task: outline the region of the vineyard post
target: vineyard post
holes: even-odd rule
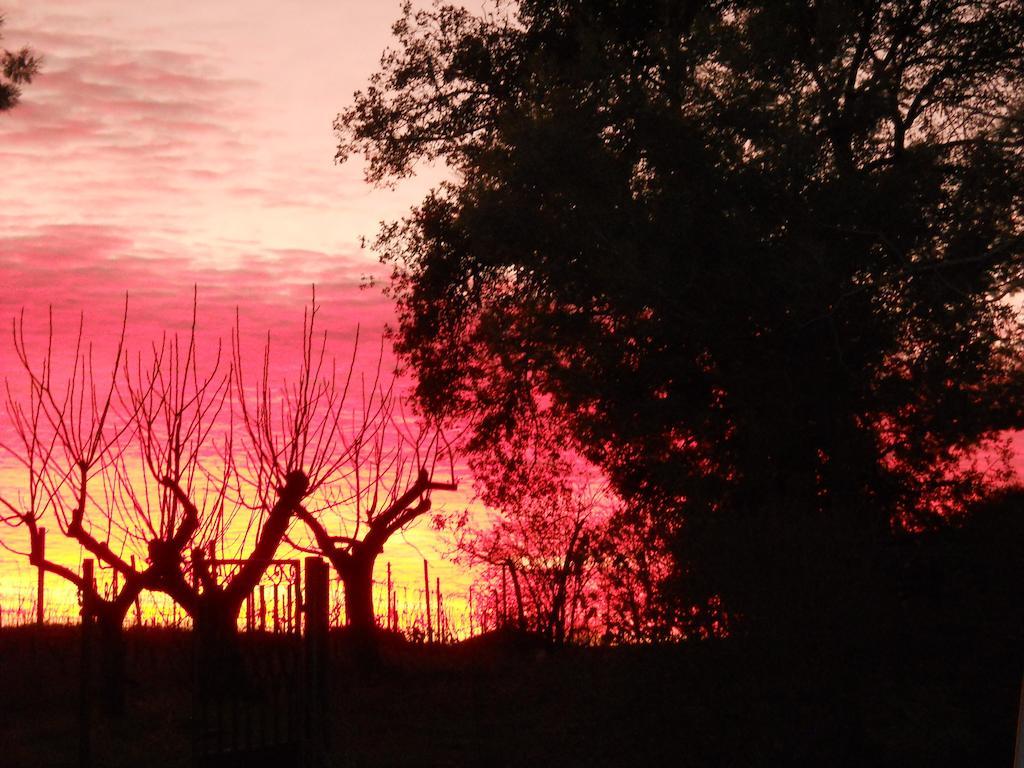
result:
[[[444,641],[443,627],[442,600],[439,577],[436,577],[435,593],[436,597],[436,618],[438,641],[443,643]]]
[[[305,596],[304,605],[306,616],[305,634],[306,678],[305,685],[307,766],[324,765],[327,747],[327,649],[329,618],[329,575],[327,564],[318,557],[306,557],[305,562]]]
[[[392,621],[392,570],[390,560],[387,564],[387,616],[386,623],[388,630],[393,630]]]
[[[277,634],[280,630],[279,590],[279,585],[275,582],[273,586],[273,632]]]
[[[41,627],[44,623],[45,589],[45,548],[46,528],[39,528],[39,563],[37,575],[37,612],[36,621],[37,625]]]
[[[424,599],[426,610],[427,638],[428,642],[433,642],[433,636],[431,616],[429,575],[427,559],[424,559]]]
[[[135,627],[141,627],[142,623],[141,603],[139,595],[134,599],[135,619]],[[130,560],[131,566],[133,571],[137,571],[136,564],[136,559],[134,554],[132,554]]]
[[[92,704],[92,654],[94,618],[90,595],[91,588],[94,581],[94,564],[92,559],[83,559],[82,570],[81,633],[79,720],[79,768],[89,768],[92,764],[91,726]]]

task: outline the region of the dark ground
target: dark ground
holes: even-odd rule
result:
[[[980,659],[964,638],[953,633],[886,655],[787,648],[774,653],[736,640],[668,647],[572,648],[553,650],[535,642],[493,636],[455,647],[408,646],[393,640],[384,647],[380,668],[370,673],[354,664],[340,639],[335,638],[331,679],[331,749],[338,766],[664,765],[689,766],[832,765],[885,766],[1010,766],[1022,667],[987,653]],[[0,630],[0,767],[75,766],[77,743],[78,644],[75,628]],[[129,712],[121,720],[97,716],[94,736],[97,767],[189,766],[192,669],[188,634],[144,629],[129,633]]]

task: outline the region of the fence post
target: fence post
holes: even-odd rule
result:
[[[39,563],[37,575],[37,612],[36,621],[37,625],[41,627],[44,622],[45,579],[45,569],[43,564],[45,561],[45,550],[46,528],[39,528]]]
[[[326,563],[318,557],[306,557],[305,562],[305,639],[306,669],[305,694],[306,706],[305,739],[306,765],[311,767],[325,765],[327,750],[327,729],[329,720],[327,716],[327,647],[329,619],[329,573]]]
[[[387,564],[387,613],[386,626],[389,631],[393,630],[392,621],[392,572],[390,560]]]
[[[300,635],[302,631],[302,614],[304,609],[301,568],[299,561],[295,560],[292,565],[293,574],[294,608],[293,615],[294,625],[293,630],[296,635]]]
[[[279,585],[275,582],[273,585],[273,633],[279,633],[280,629],[279,591]]]
[[[431,617],[430,594],[430,589],[428,567],[428,561],[424,558],[424,586],[425,590],[424,595],[426,610],[427,638],[428,642],[433,642],[433,635]]]
[[[81,635],[79,724],[79,768],[91,768],[92,762],[91,728],[92,712],[92,655],[94,619],[91,594],[94,581],[94,564],[92,559],[85,559],[82,564]]]
[[[436,577],[435,589],[436,601],[436,620],[438,641],[442,643],[445,642],[444,631],[444,625],[442,609],[442,600],[439,577]]]

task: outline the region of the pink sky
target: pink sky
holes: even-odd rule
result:
[[[332,120],[375,68],[400,9],[398,1],[304,0],[300,3],[230,0],[189,3],[165,0],[0,0],[5,48],[30,45],[45,58],[41,76],[25,90],[21,105],[0,117],[0,287],[0,364],[10,372],[13,354],[6,323],[24,307],[30,328],[44,329],[47,307],[53,305],[59,332],[69,335],[84,311],[87,336],[109,339],[128,292],[130,337],[140,342],[188,326],[193,284],[198,288],[201,325],[225,337],[235,305],[240,308],[243,325],[256,339],[269,329],[286,344],[301,328],[302,309],[315,282],[325,322],[341,358],[358,323],[372,355],[393,309],[377,288],[359,289],[365,276],[384,274],[371,251],[360,249],[360,236],[373,237],[379,221],[400,217],[439,175],[432,170],[395,190],[376,190],[363,183],[360,163],[335,166]],[[415,547],[400,541],[381,558],[402,561],[410,574],[421,568],[420,552],[432,560],[443,580],[466,586],[465,575],[442,567],[438,540],[423,522],[408,538]],[[0,578],[23,580],[28,566],[0,553]],[[61,552],[64,560],[77,561],[78,549]],[[0,475],[0,486],[11,492],[9,473]]]

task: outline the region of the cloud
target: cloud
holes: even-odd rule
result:
[[[178,250],[172,241],[163,248],[139,247],[132,230],[105,226],[47,225],[20,236],[0,238],[0,283],[8,287],[0,296],[0,317],[14,317],[24,308],[30,316],[36,314],[36,331],[43,332],[45,307],[52,306],[63,326],[74,326],[80,313],[95,334],[109,338],[119,325],[124,298],[128,295],[130,324],[134,337],[156,337],[168,330],[183,330],[190,319],[192,296],[195,287],[206,333],[227,337],[237,308],[246,328],[261,340],[268,330],[300,328],[303,307],[309,303],[314,284],[324,323],[335,337],[350,338],[358,324],[377,337],[393,316],[392,304],[376,289],[361,289],[365,261],[357,251],[331,253],[306,249],[258,249],[237,243],[226,267],[214,267],[208,257],[199,259]],[[0,343],[0,359],[9,351]]]
[[[33,83],[20,108],[8,114],[0,124],[0,141],[8,164],[4,171],[30,175],[38,171],[34,161],[41,156],[70,170],[87,169],[93,182],[167,178],[173,179],[180,174],[202,171],[210,178],[225,178],[238,170],[239,124],[246,116],[236,105],[245,103],[244,93],[252,85],[203,73],[202,61],[158,51],[108,49],[85,54],[48,57],[45,72]],[[76,187],[96,192],[98,184],[87,185],[80,178]],[[11,167],[11,162],[20,154],[24,167]],[[142,195],[151,194],[151,190],[136,189]]]
[[[27,88],[20,106],[0,119],[0,153],[5,183],[0,189],[0,227],[9,231],[61,217],[65,221],[124,224],[145,219],[148,226],[163,226],[193,216],[246,172],[260,133],[252,129],[258,82],[224,76],[216,59],[201,52],[168,50],[120,38],[116,32],[83,34],[74,30],[71,18],[59,17],[16,33],[45,57],[42,74]]]

